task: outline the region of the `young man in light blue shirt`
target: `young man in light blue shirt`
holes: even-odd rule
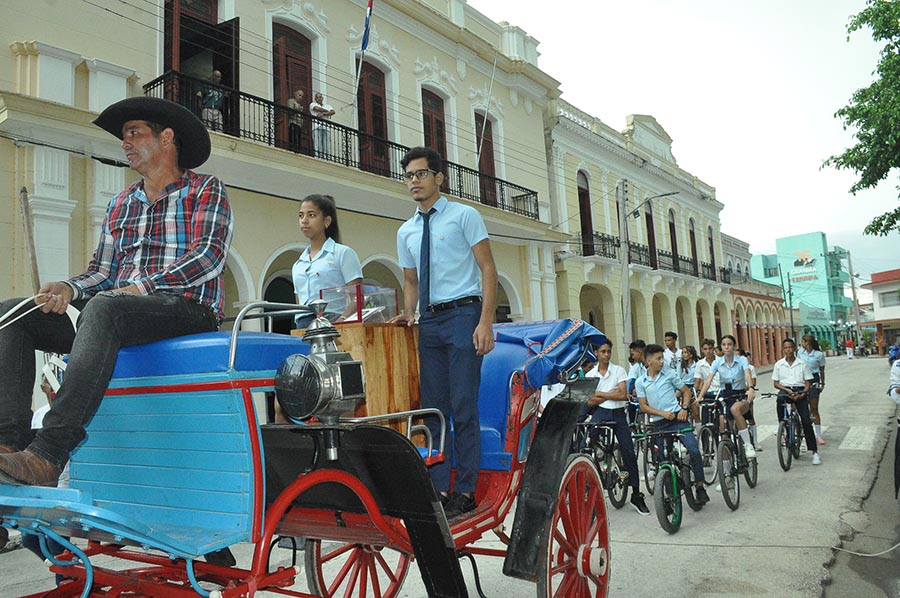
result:
[[[447,520],[474,509],[476,505],[474,494],[480,465],[480,428],[477,404],[480,384],[482,358],[495,347],[492,326],[497,304],[497,273],[486,228],[478,211],[472,206],[448,201],[439,190],[444,180],[442,159],[432,148],[417,147],[410,150],[401,160],[408,189],[418,206],[415,214],[399,228],[397,238],[399,262],[404,271],[404,312],[393,320],[407,327],[415,322],[415,312],[418,307],[421,406],[441,409],[449,425],[452,417],[454,437],[443,462],[432,466],[430,472],[436,490],[440,493]],[[440,438],[440,427],[435,418],[425,418],[434,439]],[[450,491],[450,471],[454,456],[456,464],[454,491]]]
[[[647,366],[647,373],[636,381],[635,388],[642,411],[650,414],[655,430],[661,432],[679,431],[688,427],[688,432],[679,435],[679,439],[688,451],[696,485],[696,497],[699,504],[705,504],[710,501],[704,486],[704,475],[702,459],[696,439],[690,429],[688,418],[692,394],[688,388],[673,370],[664,367],[663,347],[656,344],[646,345],[644,356]],[[681,390],[681,402],[675,393]]]

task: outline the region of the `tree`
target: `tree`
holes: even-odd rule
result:
[[[832,156],[825,161],[826,166],[855,171],[860,179],[848,190],[853,193],[873,187],[886,178],[891,170],[900,167],[900,2],[891,0],[867,0],[867,7],[851,18],[848,27],[848,35],[866,27],[871,29],[872,38],[877,42],[884,42],[872,84],[855,92],[847,105],[836,112],[835,116],[843,121],[844,130],[854,127],[857,143],[840,154]],[[885,236],[893,231],[900,232],[900,206],[873,219],[865,229],[865,234]]]

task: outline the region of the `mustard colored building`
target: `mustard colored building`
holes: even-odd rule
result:
[[[666,330],[678,333],[678,345],[698,346],[701,339],[733,332],[733,299],[730,292],[729,275],[723,264],[719,216],[724,204],[716,200],[715,189],[679,167],[672,153],[672,139],[652,116],[630,115],[622,133],[561,99],[549,104],[545,114],[551,198],[551,228],[567,235],[569,243],[559,246],[556,255],[557,288],[560,316],[579,317],[593,323],[613,339],[615,356],[621,363],[627,356],[627,344],[636,338],[661,343]]]
[[[119,142],[90,123],[106,105],[128,96],[151,95],[177,101],[203,116],[203,97],[211,87],[223,94],[219,123],[211,119],[212,157],[198,171],[217,175],[225,182],[235,215],[236,233],[228,260],[226,302],[229,316],[250,301],[264,299],[294,301],[289,269],[306,245],[297,223],[298,201],[310,193],[328,193],[337,200],[343,242],[355,248],[362,262],[364,277],[382,286],[400,288],[403,277],[396,256],[396,231],[415,209],[401,177],[400,157],[411,146],[430,145],[447,157],[445,193],[452,199],[476,206],[489,229],[500,281],[499,320],[531,320],[557,317],[553,242],[566,236],[549,227],[551,210],[542,114],[559,93],[557,82],[537,68],[537,41],[512,25],[494,23],[460,0],[379,0],[372,16],[368,48],[359,64],[366,4],[363,0],[71,0],[15,0],[5,5],[0,60],[0,207],[0,295],[32,295],[32,280],[17,192],[25,186],[33,215],[40,280],[61,280],[83,271],[93,251],[107,202],[138,176],[124,166]],[[298,88],[310,102],[318,91],[336,112],[331,119],[313,119],[305,105],[293,111],[287,101]],[[219,86],[208,81],[213,70],[223,74]]]

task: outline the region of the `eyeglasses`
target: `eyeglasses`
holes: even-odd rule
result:
[[[428,177],[428,175],[433,173],[436,174],[436,172],[429,169],[419,169],[421,170],[409,171],[403,173],[403,177],[407,182],[411,181],[415,178],[419,180],[422,180]]]

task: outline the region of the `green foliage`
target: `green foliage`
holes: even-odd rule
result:
[[[832,348],[831,345],[830,341],[827,339],[818,339],[819,341],[820,349],[824,352],[829,350]]]
[[[832,156],[825,161],[826,166],[855,171],[860,178],[850,189],[851,193],[874,187],[888,176],[891,169],[900,167],[900,2],[889,0],[867,0],[866,8],[851,18],[848,27],[848,35],[865,27],[870,28],[873,40],[884,43],[874,75],[875,79],[870,86],[858,90],[852,95],[848,105],[838,110],[835,116],[841,119],[845,129],[854,128],[857,143],[840,154]],[[883,236],[893,231],[900,231],[900,206],[894,210],[875,217],[865,229],[866,234]]]

